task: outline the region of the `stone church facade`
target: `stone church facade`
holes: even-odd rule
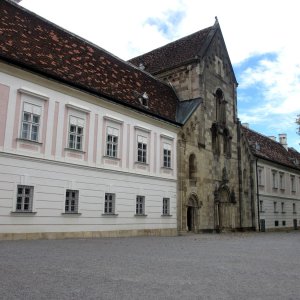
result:
[[[241,147],[240,123],[237,117],[237,98],[236,93],[237,83],[218,21],[213,26],[138,57],[130,61],[140,66],[160,79],[165,81],[173,86],[181,102],[185,102],[186,109],[190,109],[189,117],[184,123],[178,137],[178,207],[178,232],[206,232],[254,228],[254,213],[252,209],[253,199],[249,193],[249,182],[247,174],[251,172],[246,147]],[[193,111],[192,102],[198,99],[200,103]]]

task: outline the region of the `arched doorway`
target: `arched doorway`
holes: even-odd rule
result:
[[[197,195],[193,194],[189,197],[187,204],[186,217],[186,228],[188,232],[197,232],[198,228],[198,215],[199,203]]]

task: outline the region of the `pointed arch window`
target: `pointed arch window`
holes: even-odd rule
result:
[[[216,94],[215,92],[216,102],[216,119],[219,124],[225,125],[226,123],[226,107],[227,101],[225,100],[223,91],[221,89],[217,89]]]
[[[196,180],[196,170],[197,172],[196,163],[196,159],[195,154],[191,154],[189,158],[189,179],[192,180]]]

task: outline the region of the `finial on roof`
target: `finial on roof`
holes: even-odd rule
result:
[[[220,23],[218,22],[218,18],[219,17],[215,16],[215,23]]]

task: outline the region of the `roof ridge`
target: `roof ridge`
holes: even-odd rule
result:
[[[130,63],[130,61],[151,53],[158,50],[170,45],[171,45],[180,41],[183,41],[190,38],[192,36],[200,32],[207,30],[211,29],[210,30],[214,28],[215,24],[213,25],[200,30],[196,31],[195,32],[177,39],[170,42],[161,46],[151,50],[147,52],[137,56],[133,57],[128,60]]]
[[[275,140],[274,140],[268,136],[265,135],[257,131],[244,126],[242,123],[241,126],[245,129],[253,132],[263,137],[263,138],[267,138],[269,140],[278,144],[282,146],[282,145],[279,141]]]

